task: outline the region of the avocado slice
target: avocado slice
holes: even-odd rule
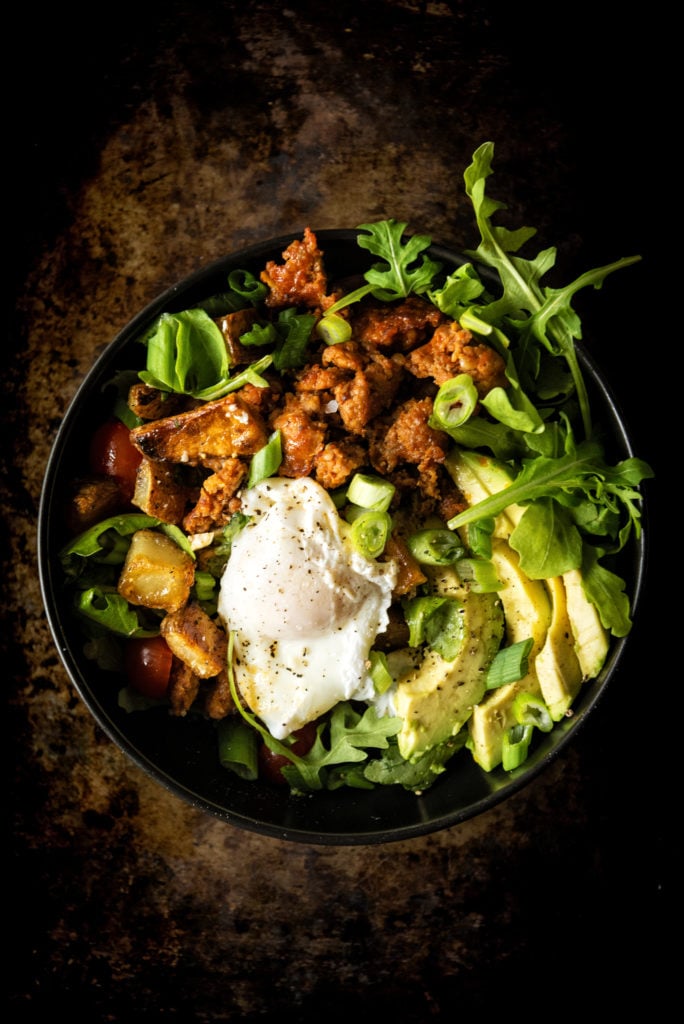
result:
[[[510,486],[513,481],[512,473],[506,464],[490,456],[459,448],[455,446],[446,457],[444,465],[456,485],[463,495],[470,507]],[[506,539],[510,536],[525,511],[521,505],[511,504],[495,518],[494,536]]]
[[[394,700],[396,714],[403,718],[404,724],[397,737],[400,754],[407,760],[415,760],[434,747],[457,734],[485,693],[486,672],[502,641],[504,630],[503,614],[497,593],[476,594],[460,581],[453,567],[442,567],[431,573],[432,590],[437,593],[455,597],[461,602],[463,619],[462,642],[454,659],[446,662],[435,650],[427,649],[424,653],[408,647],[387,656],[390,670],[397,682]]]
[[[609,638],[596,609],[584,592],[580,570],[572,570],[561,577],[532,581],[519,569],[516,552],[506,543],[526,510],[514,502],[496,517],[492,543],[492,558],[504,588],[500,593],[505,615],[507,640],[510,644],[532,636],[534,643],[529,659],[529,670],[525,678],[490,692],[475,709],[468,723],[469,735],[468,745],[476,762],[489,772],[501,762],[503,734],[516,722],[511,709],[517,693],[528,692],[545,700],[554,721],[558,721],[568,712],[584,681],[596,677],[604,664],[609,648]],[[446,468],[467,502],[472,506],[511,485],[513,476],[508,466],[496,458],[454,446],[445,460]]]
[[[532,637],[533,643],[528,660],[529,670],[524,678],[490,691],[474,710],[468,724],[469,732],[468,744],[474,759],[485,771],[491,771],[501,762],[503,738],[506,730],[516,723],[512,708],[515,697],[523,691],[541,697],[540,685],[535,666],[536,659],[545,642],[552,619],[552,607],[544,581],[530,580],[521,570],[516,552],[503,539],[494,539],[492,545],[492,559],[503,587],[499,592],[505,617],[506,639],[509,645]]]
[[[565,588],[567,611],[575,643],[575,649],[582,672],[584,681],[595,678],[602,668],[608,653],[610,643],[608,633],[602,624],[596,606],[587,598],[583,588],[581,572],[577,569],[566,572],[562,577]]]
[[[545,581],[551,600],[552,613],[551,620],[544,643],[535,660],[535,667],[542,696],[548,708],[552,719],[557,722],[563,717],[571,706],[581,687],[583,680],[583,674],[575,648],[575,643],[567,608],[565,587],[561,577],[554,577]]]

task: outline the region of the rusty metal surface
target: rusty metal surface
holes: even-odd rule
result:
[[[146,778],[99,731],[69,685],[48,633],[36,575],[35,523],[43,472],[57,426],[76,388],[102,348],[140,307],[190,271],[242,245],[302,228],[348,227],[390,215],[457,249],[475,243],[471,213],[463,198],[462,175],[475,147],[488,138],[495,142],[495,193],[509,205],[511,225],[536,225],[540,247],[557,243],[563,277],[650,246],[646,187],[633,162],[632,117],[639,87],[629,74],[643,45],[637,24],[624,24],[617,55],[610,21],[573,5],[562,49],[538,50],[539,21],[469,3],[170,3],[121,4],[93,24],[60,11],[25,21],[18,46],[32,89],[22,90],[12,117],[16,148],[10,193],[12,328],[3,373],[3,657],[6,678],[11,868],[6,882],[11,904],[8,1021],[27,1021],[80,1008],[84,1021],[132,1022],[143,1019],[213,1022],[277,1019],[345,1021],[355,1014],[420,1022],[452,1019],[457,1012],[530,1007],[538,991],[578,1007],[591,991],[606,1007],[623,971],[641,965],[641,984],[659,986],[659,931],[665,883],[666,834],[659,813],[662,788],[647,751],[634,766],[634,709],[653,665],[647,652],[651,621],[644,607],[630,667],[571,750],[523,792],[467,824],[431,836],[367,849],[304,846],[242,833],[183,804]],[[619,341],[633,327],[632,280],[605,287],[600,301],[588,303],[599,335],[595,355],[614,366],[613,380],[630,411],[631,380]],[[637,440],[651,441],[639,422]]]

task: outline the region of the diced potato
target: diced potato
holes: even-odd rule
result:
[[[191,556],[164,534],[147,529],[142,529],[133,534],[118,585],[118,593],[132,604],[173,612],[187,604],[191,587],[194,581],[194,562]]]
[[[163,618],[160,630],[173,654],[187,665],[195,675],[202,679],[208,679],[218,675],[226,668],[227,654],[227,635],[197,604],[190,604]]]
[[[133,503],[148,515],[156,517],[167,523],[179,525],[186,511],[187,491],[176,479],[176,468],[147,458],[143,457],[137,471]]]
[[[232,393],[221,399],[203,403],[190,411],[166,417],[134,428],[130,435],[132,443],[142,454],[155,461],[181,463],[189,465],[204,465],[214,458],[250,456],[260,450],[268,440],[268,429],[261,415],[238,395]]]

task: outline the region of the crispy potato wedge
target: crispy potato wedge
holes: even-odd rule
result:
[[[133,500],[133,504],[149,515],[171,524],[180,525],[186,510],[188,495],[188,489],[178,482],[175,467],[168,464],[154,461],[144,456],[137,470]]]
[[[192,603],[166,616],[162,621],[160,630],[172,652],[191,669],[193,673],[201,679],[207,679],[218,675],[226,668],[227,654],[227,637],[224,631],[220,629],[198,604]]]
[[[191,556],[166,535],[147,529],[142,529],[133,534],[118,584],[118,592],[132,604],[173,612],[187,603],[191,587],[194,581],[194,562]]]
[[[142,454],[155,461],[201,465],[213,458],[221,458],[253,455],[265,445],[268,439],[267,427],[259,413],[235,394],[229,394],[224,398],[204,404],[190,411],[167,417],[134,428],[131,432],[131,441]]]

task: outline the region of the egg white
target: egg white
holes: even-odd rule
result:
[[[310,478],[293,479],[272,477],[243,492],[242,510],[250,520],[233,542],[230,556],[221,580],[218,612],[235,641],[234,673],[242,696],[275,738],[282,739],[345,699],[372,700],[375,692],[368,671],[368,655],[377,634],[385,629],[397,570],[394,563],[369,560],[354,549],[347,538],[347,529],[327,492]]]

